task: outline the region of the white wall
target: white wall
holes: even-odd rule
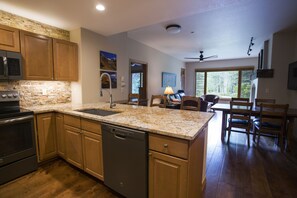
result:
[[[296,48],[297,50],[297,44],[296,40],[297,34],[296,32],[280,32],[274,34],[273,37],[272,53],[271,62],[271,68],[274,69],[274,74],[273,78],[259,78],[258,87],[258,98],[275,98],[277,103],[288,103],[291,108],[297,108],[297,90],[287,90],[288,70],[288,64],[297,61]]]
[[[196,62],[186,63],[186,94],[189,95],[195,95],[195,69],[208,68],[206,69],[213,68],[217,68],[246,66],[255,66],[255,68],[257,68],[258,60],[258,58],[252,57],[253,58],[236,59],[226,60],[210,61],[200,62],[202,63]]]
[[[103,97],[99,97],[100,80],[99,51],[101,50],[117,54],[117,88],[112,90],[113,98],[116,101],[128,99],[129,85],[129,60],[132,59],[148,63],[148,98],[150,98],[152,94],[162,94],[165,88],[161,88],[161,72],[171,72],[177,74],[177,86],[174,90],[180,89],[180,71],[183,66],[184,68],[184,63],[159,51],[135,41],[127,37],[126,33],[123,33],[108,37],[103,36],[86,29],[81,28],[80,33],[79,52],[80,56],[79,69],[80,74],[78,83],[73,83],[72,87],[73,101],[77,103],[89,103],[101,101],[108,101],[109,99],[107,91],[103,91]],[[79,34],[74,30],[71,34],[76,41],[79,41]],[[121,77],[123,77],[126,86],[121,89]]]

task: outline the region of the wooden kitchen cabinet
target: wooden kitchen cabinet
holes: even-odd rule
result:
[[[103,160],[102,143],[101,128],[101,124],[98,122],[90,120],[85,119],[81,119],[81,124],[83,132],[83,148],[84,166],[84,170],[88,173],[92,175],[101,180],[103,180]]]
[[[59,156],[65,159],[66,152],[65,141],[65,136],[64,123],[63,114],[57,113],[56,114],[55,118],[56,128],[57,146],[57,151]]]
[[[202,197],[202,193],[205,183],[206,160],[207,126],[202,129],[197,137],[193,140],[187,140],[155,134],[149,134],[149,197],[152,198],[166,197],[187,198],[193,198]]]
[[[74,43],[67,41],[63,40],[53,39],[53,47],[54,67],[54,78],[55,80],[68,81],[77,81],[78,79],[78,47],[76,43]]]
[[[20,35],[21,45],[21,53],[23,57],[24,73],[24,78],[27,80],[53,80],[53,68],[52,39],[48,37],[39,35],[31,32],[21,31]]]
[[[82,132],[80,128],[80,119],[81,118],[72,116],[66,115],[64,115],[64,125],[65,133],[66,151],[67,155],[66,156],[66,160],[70,163],[78,167],[79,168],[83,169],[83,160],[82,141]]]
[[[0,50],[4,50],[16,52],[20,52],[20,41],[19,37],[20,35],[19,30],[14,28],[2,25],[0,25]]]
[[[187,168],[188,164],[187,160],[183,160],[172,156],[152,151],[150,151],[149,156],[149,197],[152,198],[175,197],[186,197],[187,193]]]
[[[55,114],[53,113],[46,113],[42,114],[37,114],[36,119],[38,147],[38,157],[39,161],[43,161],[57,156],[56,132],[55,123]]]

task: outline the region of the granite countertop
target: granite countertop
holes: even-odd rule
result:
[[[208,122],[213,117],[213,113],[202,112],[182,110],[169,109],[154,107],[149,107],[119,104],[118,104],[112,109],[109,108],[109,103],[98,102],[96,103],[80,105],[66,104],[48,105],[28,107],[25,108],[31,110],[36,114],[55,111],[56,112],[77,116],[98,121],[122,126],[146,131],[152,133],[156,133],[188,140],[193,140],[198,135],[200,131]],[[121,113],[105,116],[100,116],[76,111],[74,110],[87,109],[89,108],[95,108],[107,110],[121,112]]]

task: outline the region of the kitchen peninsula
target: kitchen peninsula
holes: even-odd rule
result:
[[[110,109],[108,103],[93,103],[95,104],[75,105],[69,104],[29,107],[35,114],[37,141],[39,157],[39,162],[54,157],[58,155],[70,163],[103,181],[104,181],[104,173],[102,151],[101,124],[105,123],[128,128],[147,132],[148,136],[148,191],[149,197],[200,197],[205,183],[207,136],[207,128],[209,120],[213,117],[212,113],[146,107],[117,104],[114,108]],[[94,115],[77,111],[84,109],[100,109],[119,112],[121,113],[105,116]],[[53,144],[46,144],[46,137],[52,137]],[[42,131],[45,129],[51,129],[56,132],[46,131]],[[43,125],[50,125],[56,123],[51,127],[43,127]],[[43,147],[46,145],[51,145],[52,149]],[[56,122],[48,122],[48,120],[53,120]],[[52,136],[47,135],[52,132]],[[94,148],[99,151],[93,151]],[[48,153],[41,153],[49,151]]]

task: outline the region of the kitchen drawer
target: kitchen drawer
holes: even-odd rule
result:
[[[188,157],[188,141],[180,139],[153,134],[149,134],[149,149],[157,151],[163,153],[178,157],[185,159],[189,158]]]
[[[82,130],[84,130],[95,133],[101,135],[101,126],[100,122],[87,119],[81,119],[81,126]]]
[[[79,117],[72,116],[68,115],[64,115],[64,124],[67,125],[79,128],[81,128],[81,122]]]

